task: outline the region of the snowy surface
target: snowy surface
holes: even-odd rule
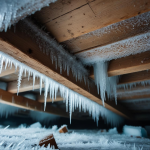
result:
[[[130,135],[134,136],[147,137],[147,132],[144,128],[140,127],[136,127],[130,126],[125,125],[123,128],[123,132],[125,135],[129,135],[130,137]]]
[[[21,19],[25,18],[28,15],[30,15],[34,13],[38,10],[39,10],[44,7],[50,5],[48,4],[53,3],[57,1],[58,0],[1,0],[0,3],[0,28],[1,32],[3,30],[7,31],[7,28]]]
[[[7,150],[25,150],[29,149],[38,150],[43,150],[46,148],[41,148],[37,146],[40,140],[46,136],[52,133],[53,133],[55,139],[57,144],[60,149],[61,150],[91,150],[102,150],[100,149],[107,150],[149,150],[150,146],[150,139],[140,138],[133,137],[119,134],[113,134],[106,132],[103,133],[99,130],[69,130],[73,132],[71,133],[60,134],[57,130],[52,130],[51,128],[47,129],[43,128],[21,128],[11,129],[7,128],[1,128],[0,131],[0,149]],[[50,150],[50,147],[46,149]]]

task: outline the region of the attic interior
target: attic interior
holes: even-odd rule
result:
[[[150,45],[150,0],[144,0],[66,0],[1,0],[0,3],[0,115],[0,150],[25,150],[29,149],[40,150],[49,150],[53,149],[68,150],[97,150],[101,149],[110,150],[146,150],[150,149]]]

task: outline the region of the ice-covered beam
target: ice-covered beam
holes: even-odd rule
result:
[[[129,0],[123,1],[117,0],[109,1],[95,0],[91,2],[90,2],[79,7],[69,12],[63,14],[64,11],[62,11],[62,14],[59,14],[60,10],[67,10],[67,8],[61,9],[55,9],[54,13],[58,14],[57,13],[58,10],[59,15],[55,18],[53,18],[53,13],[47,9],[43,9],[41,13],[41,15],[37,16],[37,20],[42,20],[42,22],[44,22],[46,27],[48,31],[50,31],[59,42],[67,41],[68,40],[82,35],[109,25],[129,18],[137,16],[139,14],[150,11],[150,5],[149,0],[145,0],[143,1],[139,0],[133,1],[135,0]],[[74,4],[71,3],[72,4],[68,5],[68,8],[72,6],[69,6]],[[64,4],[62,2],[62,8]],[[72,0],[75,1],[77,0]]]
[[[123,75],[126,74],[133,73],[137,72],[146,70],[150,69],[150,51],[145,51],[147,52],[138,53],[140,54],[131,55],[126,57],[120,58],[113,60],[112,59],[109,63],[108,70],[108,74],[109,78],[111,76]],[[94,73],[93,68],[91,68],[91,72],[90,77],[93,78],[94,78]],[[148,73],[144,75],[145,77],[146,79],[148,75],[149,77]],[[138,81],[138,77],[137,76],[134,80],[137,78]],[[143,78],[142,76],[141,78]]]
[[[21,108],[29,110],[39,111],[43,112],[44,105],[43,104],[36,101],[31,100],[24,97],[15,95],[9,92],[5,91],[1,89],[0,90],[0,102],[6,104]],[[65,112],[65,110],[61,110],[61,109],[50,106],[47,106],[47,108],[45,112],[48,113],[58,115],[65,117],[69,118],[67,117],[69,117],[68,113]]]
[[[76,78],[73,77],[72,73],[68,74],[70,75],[68,76],[66,71],[62,70],[62,74],[60,74],[60,69],[58,66],[57,69],[54,63],[53,64],[50,58],[41,52],[37,44],[29,37],[18,30],[16,30],[14,34],[14,30],[10,30],[6,33],[2,32],[3,33],[0,33],[1,40],[0,41],[0,47],[1,51],[10,55],[21,62],[47,76],[74,91],[84,96],[101,105],[102,105],[102,102],[97,92],[97,89],[94,82],[90,80],[89,84],[85,84],[83,80],[81,81],[76,81]],[[118,114],[127,118],[130,118],[130,113],[120,105],[110,101],[106,101],[105,103],[105,107],[110,110]]]
[[[40,89],[40,80],[36,78],[34,83],[34,87],[33,84],[33,78],[29,77],[31,78],[26,78],[22,79],[21,84],[19,90],[19,92],[23,92],[30,91],[34,89]],[[8,83],[8,87],[7,88],[8,92],[13,93],[17,93],[17,87],[18,81],[13,81]],[[42,83],[42,87],[44,87],[44,83]]]
[[[63,99],[59,94],[56,98],[56,99],[53,100],[48,97],[47,100],[47,102],[54,102],[63,101]],[[42,92],[42,94],[37,96],[37,101],[41,103],[44,103],[44,94]]]

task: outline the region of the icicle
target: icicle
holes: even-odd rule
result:
[[[66,103],[66,111],[68,108],[68,101],[69,103],[70,122],[71,124],[71,121],[72,113],[78,104],[79,108],[79,111],[81,111],[81,107],[84,112],[89,111],[89,114],[93,116],[91,117],[96,120],[97,123],[99,119],[99,116],[102,116],[102,118],[107,119],[108,122],[110,123],[117,124],[120,122],[122,122],[122,118],[119,116],[110,111],[91,100],[75,92],[61,84],[46,76],[35,70],[16,60],[10,56],[0,51],[0,62],[6,63],[4,62],[6,61],[10,62],[11,65],[15,65],[14,66],[19,68],[18,83],[18,93],[21,82],[22,75],[25,70],[27,71],[28,75],[28,76],[32,75],[32,78],[38,77],[40,80],[40,92],[42,88],[42,82],[43,82],[45,86],[45,90],[44,97],[45,97],[44,102],[44,111],[46,108],[46,101],[48,93],[49,90],[50,94],[50,98],[54,100],[56,98],[56,94],[59,90],[60,95],[65,99]],[[1,57],[4,60],[2,61],[1,62]],[[6,116],[8,115],[7,113]],[[34,78],[33,80],[35,80]]]

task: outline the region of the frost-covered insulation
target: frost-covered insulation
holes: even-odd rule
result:
[[[21,28],[22,32],[29,35],[37,44],[42,52],[49,56],[53,63],[55,63],[57,69],[57,65],[60,69],[60,73],[62,73],[62,70],[67,71],[67,75],[69,76],[69,72],[72,71],[73,76],[77,79],[75,80],[80,80],[80,82],[83,78],[85,82],[88,81],[89,72],[87,70],[79,60],[77,61],[76,57],[72,55],[63,48],[65,47],[62,46],[56,41],[43,31],[29,19],[24,19],[24,20],[20,22],[18,27]]]
[[[100,61],[110,61],[110,60],[124,57],[135,54],[143,52],[148,51],[150,46],[150,32],[146,32],[148,33],[141,34],[127,39],[123,40],[110,44],[109,44],[105,46],[99,47],[85,51],[81,52],[82,53],[77,53],[76,56],[82,60],[84,64],[89,65],[93,64]]]
[[[103,106],[104,104],[105,99],[106,101],[106,95],[105,95],[107,92],[107,97],[110,98],[112,97],[112,94],[115,98],[116,103],[117,105],[117,95],[116,90],[117,90],[116,86],[117,88],[117,84],[119,80],[119,76],[108,77],[107,71],[108,65],[108,63],[106,62],[98,62],[94,64],[94,73],[95,83],[97,86],[98,94],[100,90],[100,92],[101,98],[103,102]]]
[[[74,109],[78,107],[81,112],[81,108],[84,112],[88,111],[91,116],[92,114],[92,118],[98,122],[100,116],[105,119],[106,119],[107,122],[110,123],[117,125],[118,123],[122,122],[122,117],[119,116],[109,110],[85,97],[71,90],[63,85],[44,75],[35,70],[20,62],[16,60],[12,57],[2,52],[0,52],[0,72],[1,74],[3,64],[5,64],[5,67],[14,65],[16,69],[20,70],[19,71],[18,76],[18,91],[19,93],[19,88],[21,84],[21,81],[23,73],[26,75],[28,74],[28,77],[32,76],[33,78],[33,86],[34,88],[35,78],[39,78],[40,80],[40,93],[42,89],[42,82],[44,83],[45,87],[44,86],[45,90],[44,97],[45,95],[44,110],[46,106],[46,100],[49,92],[49,94],[50,98],[54,100],[56,97],[58,90],[59,90],[61,97],[65,98],[67,111],[69,106],[70,118],[70,122],[71,120],[71,116],[73,111],[74,113]]]
[[[58,0],[0,0],[0,28],[1,32],[3,30],[7,31],[7,28],[13,24],[19,21],[19,20],[24,18],[28,15],[30,15],[34,13],[42,8],[46,6],[49,6],[50,3],[53,3],[57,1]]]

